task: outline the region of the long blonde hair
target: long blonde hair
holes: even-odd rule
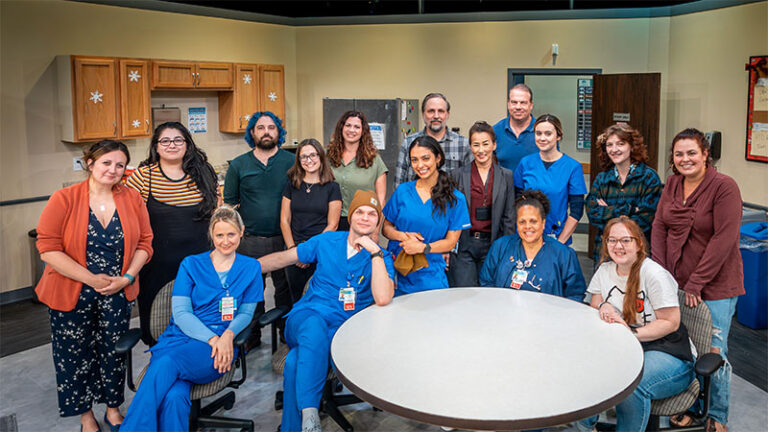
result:
[[[607,240],[613,227],[618,224],[623,224],[637,243],[638,249],[635,262],[632,264],[627,281],[626,290],[622,311],[622,317],[627,324],[632,324],[636,323],[636,298],[637,300],[640,284],[640,270],[644,260],[648,257],[647,242],[642,231],[635,221],[624,215],[609,220],[605,226],[602,240],[600,264],[612,260],[608,252],[608,244]]]

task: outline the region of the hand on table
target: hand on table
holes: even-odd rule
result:
[[[605,321],[609,323],[619,323],[625,325],[623,326],[629,327],[623,319],[620,312],[613,306],[608,303],[606,303],[601,306],[599,310],[600,318]]]

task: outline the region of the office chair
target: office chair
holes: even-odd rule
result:
[[[247,374],[245,351],[243,347],[250,334],[249,326],[234,338],[234,345],[239,348],[234,365],[229,371],[213,382],[206,384],[193,386],[190,393],[190,398],[192,404],[190,414],[190,430],[195,431],[203,427],[231,429],[238,429],[244,432],[254,432],[254,422],[249,419],[239,419],[216,416],[212,415],[223,407],[226,411],[232,408],[235,402],[235,395],[233,391],[229,391],[204,407],[201,406],[201,399],[214,395],[228,387],[236,389],[245,382]],[[171,281],[160,290],[152,304],[150,320],[150,332],[153,339],[157,340],[168,325],[172,314],[171,300],[174,281]],[[116,353],[127,355],[127,377],[128,387],[135,392],[143,377],[148,365],[143,368],[134,384],[131,349],[139,342],[141,334],[140,329],[133,328],[121,337],[116,344]],[[238,380],[234,380],[236,368],[240,370],[241,376]]]
[[[687,431],[704,431],[710,403],[711,376],[724,364],[723,358],[718,354],[710,352],[713,329],[710,312],[706,304],[702,302],[694,308],[685,306],[685,292],[679,289],[678,293],[681,315],[681,321],[686,327],[690,337],[697,350],[698,356],[694,367],[698,379],[694,379],[686,390],[674,396],[659,400],[652,401],[651,408],[651,416],[646,430],[661,430],[659,426],[659,416],[671,416],[679,414],[687,414],[695,420],[690,426],[677,428],[673,426],[664,430]],[[696,409],[692,406],[697,400],[701,400],[700,408]]]

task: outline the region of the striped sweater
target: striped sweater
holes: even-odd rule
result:
[[[138,191],[141,195],[145,202],[148,200],[151,180],[151,191],[153,196],[156,200],[166,204],[179,207],[196,205],[202,201],[203,196],[192,179],[186,175],[181,180],[173,180],[167,177],[158,164],[152,164],[139,167],[127,178],[126,185]]]

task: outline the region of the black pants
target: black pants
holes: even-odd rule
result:
[[[462,240],[457,254],[451,256],[450,272],[452,275],[453,286],[460,287],[475,287],[480,286],[479,275],[492,242],[490,239],[479,239],[468,235],[466,241]]]
[[[259,258],[274,252],[283,251],[285,246],[282,236],[262,237],[250,235],[246,233],[242,240],[237,252],[255,258]],[[275,288],[274,297],[275,305],[289,308],[292,304],[290,292],[284,269],[280,269],[270,273]],[[265,311],[265,306],[263,301],[258,303],[253,319],[254,323]],[[259,327],[255,325],[252,329],[251,338],[252,341],[259,340],[261,335]],[[279,325],[282,334],[284,326],[282,319]],[[262,274],[264,285],[266,287],[266,274]]]
[[[314,273],[316,268],[316,264],[312,264],[306,268],[301,268],[294,265],[285,268],[285,271],[292,298],[292,304],[297,302],[302,297],[305,286]]]
[[[126,300],[124,290],[112,295],[101,295],[88,286],[84,285],[75,308],[65,312],[49,309],[52,338],[52,350],[58,390],[59,414],[64,417],[83,414],[92,408],[93,403],[103,403],[112,408],[117,408],[124,402],[125,356],[115,354],[115,343],[128,330],[131,311],[130,303]]]

